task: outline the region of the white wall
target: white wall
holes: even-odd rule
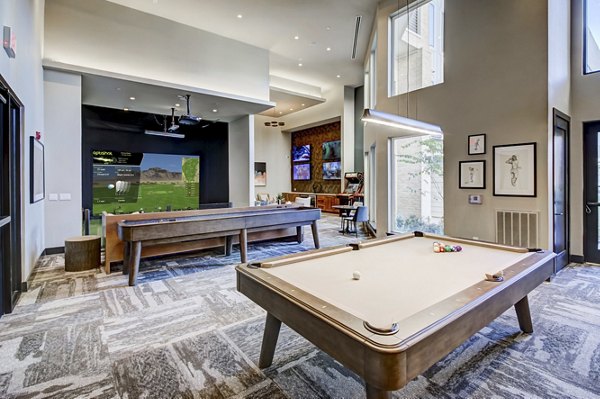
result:
[[[262,49],[155,16],[101,0],[51,0],[47,2],[44,58],[52,61],[172,83],[265,100],[269,99],[269,52]]]
[[[23,131],[21,137],[21,160],[23,165],[21,169],[22,204],[22,280],[26,281],[44,247],[44,201],[30,205],[29,180],[29,136],[35,136],[36,131],[42,132],[42,143],[44,139],[43,100],[43,83],[41,57],[43,44],[44,8],[44,0],[1,0],[0,5],[0,25],[11,27],[16,35],[17,41],[16,59],[9,59],[4,50],[0,50],[0,73],[12,88],[24,105]]]
[[[267,186],[255,186],[255,193],[268,193],[271,197],[275,197],[279,193],[291,191],[291,135],[281,131],[282,127],[267,127],[263,124],[274,119],[259,115],[255,115],[255,142],[254,153],[256,162],[266,162],[267,166]]]
[[[228,135],[229,157],[229,197],[234,207],[240,207],[253,205],[255,196],[254,181],[254,145],[255,141],[254,134],[254,116],[250,115],[239,119],[230,123]]]
[[[342,177],[347,172],[354,172],[355,140],[355,119],[354,88],[346,86],[343,88],[344,92],[343,112],[341,122],[341,135]],[[342,180],[342,186],[344,183],[343,178]]]
[[[572,16],[571,35],[571,127],[570,176],[571,182],[570,199],[571,205],[570,209],[571,225],[571,255],[583,255],[583,239],[584,233],[583,204],[584,200],[583,193],[583,122],[600,121],[600,73],[583,75],[583,66],[582,62],[583,46],[582,40],[583,34],[583,0],[571,0],[571,12]]]
[[[495,1],[465,0],[445,2],[445,83],[410,93],[410,110],[406,108],[407,96],[387,98],[388,59],[387,43],[389,14],[397,8],[397,2],[386,2],[379,8],[375,24],[379,38],[377,52],[377,109],[423,120],[440,125],[444,131],[444,186],[445,232],[450,235],[466,237],[476,236],[484,240],[495,240],[494,215],[495,209],[537,210],[542,216],[540,230],[541,246],[548,247],[548,200],[547,185],[548,146],[547,11],[546,2],[513,0]],[[494,145],[519,143],[533,141],[538,142],[537,175],[537,198],[497,197],[492,196],[492,149]],[[458,190],[458,162],[462,160],[487,160],[486,190]],[[475,133],[487,133],[487,154],[480,156],[467,156],[467,136]],[[379,173],[387,169],[387,151],[377,143]],[[388,182],[378,177],[377,199],[389,197]],[[483,205],[476,206],[467,204],[468,194],[483,194]],[[364,149],[370,148],[369,135],[365,129]],[[382,219],[387,219],[387,214],[378,201],[377,212],[385,212]]]
[[[44,90],[45,140],[46,181],[45,226],[46,248],[62,247],[66,238],[83,234],[81,219],[82,212],[81,131],[81,75],[45,70],[44,75]],[[57,195],[67,193],[71,195],[71,199],[67,201],[51,201],[49,197],[53,194]]]

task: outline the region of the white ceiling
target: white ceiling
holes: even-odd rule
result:
[[[320,87],[323,91],[339,85],[357,86],[363,83],[363,62],[378,0],[170,0],[107,0],[112,2],[262,48],[270,51],[270,74],[276,76]],[[358,14],[363,17],[359,33],[356,59],[352,61],[351,56],[355,26],[355,18]]]

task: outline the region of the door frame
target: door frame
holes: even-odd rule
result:
[[[567,127],[565,130],[565,161],[566,167],[565,174],[566,187],[564,188],[565,194],[564,212],[566,213],[565,232],[565,247],[567,263],[570,263],[570,243],[571,239],[570,216],[570,143],[571,117],[555,108],[553,108],[552,148],[552,154],[553,158],[552,167],[552,176],[553,188],[556,177],[555,175],[554,160],[555,148],[554,137],[555,131],[558,126],[558,121],[559,119],[565,122]],[[552,191],[552,220],[553,248],[554,251],[554,239],[555,225],[554,221],[555,217],[554,212],[554,188]],[[555,272],[560,271],[557,267],[555,262]]]
[[[591,251],[589,242],[590,236],[588,232],[588,218],[589,216],[586,211],[588,199],[588,192],[589,188],[587,183],[587,168],[591,166],[589,164],[591,160],[586,156],[586,145],[588,134],[593,131],[600,132],[600,121],[592,121],[588,122],[584,122],[582,132],[583,132],[582,143],[583,167],[584,174],[583,179],[583,205],[582,209],[583,215],[583,262],[589,262],[598,263],[597,259],[591,259],[589,255]],[[596,241],[594,248],[594,252],[598,252],[598,246]],[[597,168],[597,158],[593,166],[592,167]],[[596,212],[600,212],[600,208],[596,208]],[[600,141],[599,137],[597,141]],[[596,178],[598,181],[598,176]]]
[[[0,299],[1,314],[11,313],[21,292],[24,288],[22,282],[22,259],[23,215],[22,191],[24,187],[23,178],[22,148],[23,125],[23,104],[4,78],[0,74],[0,89],[7,94],[7,116],[6,125],[8,129],[8,151],[10,155],[9,162],[9,198],[11,219],[10,224],[10,237],[9,241],[10,255],[9,265],[0,271],[3,275],[2,282],[3,295]],[[18,113],[17,127],[13,129],[13,110]],[[10,276],[11,271],[15,272],[11,281]]]

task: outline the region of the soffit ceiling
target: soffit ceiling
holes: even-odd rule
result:
[[[366,51],[378,0],[372,0],[210,0],[107,0],[115,3],[265,49],[270,50],[270,74],[276,76],[320,87],[324,90],[343,85],[358,86],[363,84],[363,59]],[[363,17],[358,35],[356,59],[352,60],[351,56],[355,27],[355,18],[358,14]]]

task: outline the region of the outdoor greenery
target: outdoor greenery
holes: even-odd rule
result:
[[[401,145],[400,148],[404,150],[413,147],[418,146],[418,151],[404,151],[396,156],[398,161],[406,164],[419,165],[420,167],[418,171],[409,173],[410,178],[426,178],[428,183],[431,183],[434,191],[432,194],[443,200],[443,186],[439,184],[443,175],[443,139],[431,136],[426,138],[414,140]],[[420,185],[419,188],[407,187],[411,192],[415,192],[420,189]]]
[[[430,233],[439,234],[443,234],[444,227],[443,226],[443,222],[437,223],[431,223],[426,220],[415,215],[411,215],[405,219],[400,216],[399,215],[396,219],[397,232],[406,233],[416,231],[426,232]]]

